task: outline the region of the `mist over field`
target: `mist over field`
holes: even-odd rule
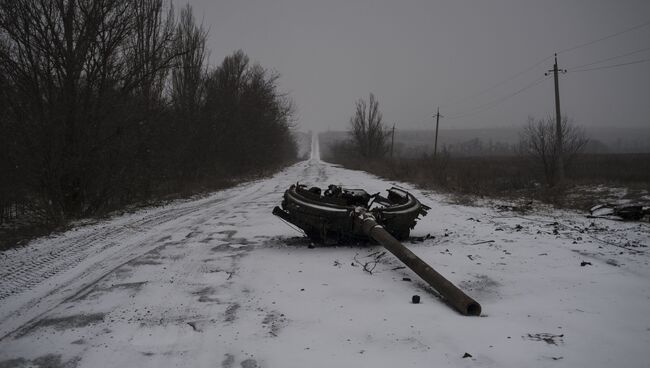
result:
[[[447,150],[453,155],[457,156],[488,155],[510,155],[518,153],[518,148],[521,140],[522,128],[511,128],[469,129],[440,129],[438,143],[442,149]],[[640,128],[591,127],[586,129],[586,135],[589,140],[583,153],[650,153],[650,127]],[[401,157],[414,157],[432,153],[435,139],[435,132],[432,128],[428,130],[396,130],[394,139],[395,149],[395,155]],[[319,134],[324,143],[323,149],[327,154],[330,143],[348,140],[350,136],[347,131],[330,131]]]

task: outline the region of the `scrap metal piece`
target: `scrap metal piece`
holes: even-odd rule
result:
[[[633,204],[619,205],[607,203],[594,206],[590,209],[590,216],[593,217],[610,218],[614,216],[627,221],[639,221],[645,216],[650,214],[650,207],[645,207],[639,204]]]

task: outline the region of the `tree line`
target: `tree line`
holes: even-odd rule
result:
[[[0,208],[4,214],[17,207],[50,224],[59,224],[71,219],[100,214],[130,204],[181,192],[218,188],[227,180],[278,167],[296,158],[296,148],[291,133],[294,109],[290,98],[278,90],[278,75],[251,61],[241,50],[230,55],[217,67],[208,66],[207,32],[202,24],[198,24],[189,5],[176,12],[172,5],[158,0],[0,0],[0,177]]]
[[[561,156],[566,166],[570,167],[577,155],[581,153],[589,141],[583,129],[576,125],[567,117],[563,117],[560,123],[560,131],[563,143],[561,150],[558,148],[556,124],[554,119],[537,119],[530,117],[520,134],[520,142],[515,145],[499,145],[490,147],[491,150],[497,149],[506,154],[527,158],[531,168],[541,172],[547,185],[552,187],[558,184],[558,161]],[[358,99],[355,104],[355,111],[349,121],[348,140],[335,143],[329,148],[330,158],[339,163],[350,162],[351,157],[363,161],[367,164],[371,162],[382,162],[386,165],[392,165],[392,157],[388,157],[393,151],[389,128],[383,121],[383,116],[379,109],[379,103],[374,94],[370,93],[368,103],[363,99]],[[439,158],[434,155],[431,169],[439,173],[441,177],[445,177],[444,168],[448,166],[448,162],[450,155],[461,156],[470,156],[485,153],[482,141],[478,138],[458,144],[445,147]]]

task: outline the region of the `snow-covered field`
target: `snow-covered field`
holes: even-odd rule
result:
[[[452,204],[443,195],[421,191],[399,182],[433,210],[412,230],[412,236],[432,235],[424,240],[405,243],[413,251],[482,304],[482,317],[464,317],[445,305],[419,279],[389,254],[379,259],[371,275],[356,263],[373,261],[381,247],[352,245],[308,248],[309,241],[270,213],[280,202],[283,191],[296,181],[324,187],[332,183],[365,188],[370,192],[383,191],[393,184],[362,172],[346,170],[319,161],[317,142],[311,159],[297,164],[268,179],[249,183],[196,200],[183,201],[134,213],[30,242],[28,246],[0,253],[0,367],[427,367],[450,366],[523,367],[649,367],[650,356],[650,226],[646,223],[626,223],[586,218],[581,214],[544,209],[524,216],[492,207],[469,207]],[[423,303],[411,304],[411,295],[420,295]]]

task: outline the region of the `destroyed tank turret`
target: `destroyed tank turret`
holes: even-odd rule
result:
[[[418,218],[427,214],[428,207],[422,204],[413,196],[406,191],[395,187],[388,189],[388,195],[384,197],[378,193],[371,195],[362,189],[350,189],[335,185],[331,185],[324,191],[317,187],[308,188],[304,185],[297,184],[292,186],[285,192],[282,204],[282,208],[276,207],[272,213],[299,227],[313,240],[324,243],[358,239],[367,239],[367,235],[363,233],[361,229],[355,226],[354,213],[360,209],[372,214],[378,223],[384,227],[391,235],[400,240],[407,239]]]
[[[446,302],[465,315],[481,315],[481,306],[446,279],[398,241],[407,239],[420,216],[425,216],[430,208],[420,202],[410,193],[400,188],[394,187],[390,188],[386,197],[376,194],[371,195],[362,189],[349,189],[331,184],[325,192],[319,188],[296,184],[285,191],[281,207],[273,208],[273,214],[302,229],[309,238],[318,243],[322,243],[372,240],[382,245],[436,290]]]

